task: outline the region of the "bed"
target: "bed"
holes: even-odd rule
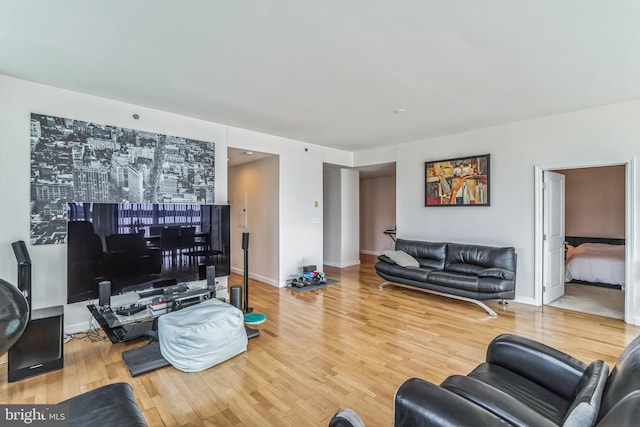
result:
[[[594,238],[586,237],[573,237],[565,236],[566,246],[565,275],[565,282],[570,282],[588,284],[623,289],[625,284],[625,239]]]

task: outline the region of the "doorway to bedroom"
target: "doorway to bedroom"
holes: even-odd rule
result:
[[[549,221],[564,222],[555,228],[562,231],[560,268],[553,268],[553,255],[549,248],[553,243],[554,232],[545,231],[543,238],[543,301],[545,305],[621,319],[625,318],[625,264],[626,252],[625,248],[627,200],[626,181],[626,164],[604,166],[554,169],[543,171],[543,182],[561,182],[563,189],[557,183],[556,199],[550,201],[546,193],[543,202],[544,229]],[[553,292],[547,292],[554,282],[548,278],[558,274],[561,286],[553,286]],[[552,183],[543,192],[554,192]]]

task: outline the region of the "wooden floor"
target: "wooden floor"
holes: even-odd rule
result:
[[[267,321],[258,327],[262,335],[249,341],[248,352],[200,373],[183,373],[170,366],[132,379],[121,359],[121,352],[144,343],[112,345],[109,341],[91,342],[77,338],[65,345],[65,366],[63,370],[8,384],[5,368],[0,375],[0,403],[54,403],[105,384],[122,381],[131,383],[138,402],[150,426],[326,426],[333,413],[341,407],[350,407],[360,414],[368,426],[392,426],[394,392],[403,381],[413,376],[438,383],[452,373],[466,373],[483,360],[487,343],[499,333],[510,332],[540,340],[586,361],[600,358],[613,365],[622,348],[640,332],[640,328],[628,325],[619,320],[547,307],[535,307],[512,302],[504,308],[492,301],[488,304],[499,313],[499,318],[491,318],[480,308],[472,304],[391,286],[382,291],[376,287],[381,281],[373,270],[373,257],[363,257],[363,265],[343,269],[325,267],[326,274],[341,283],[307,293],[298,293],[252,281],[250,285],[250,305],[267,316]],[[233,275],[230,284],[241,284],[241,277]]]

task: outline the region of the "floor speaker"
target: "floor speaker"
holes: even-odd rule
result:
[[[23,334],[8,352],[8,373],[7,377],[8,383],[62,368],[64,363],[63,340],[63,328],[64,322],[62,305],[43,309],[33,310],[31,318]]]

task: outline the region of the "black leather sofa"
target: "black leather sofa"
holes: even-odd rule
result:
[[[489,345],[486,360],[466,376],[454,375],[447,378],[439,386],[414,377],[406,381],[397,389],[394,401],[394,427],[439,426],[519,426],[614,427],[637,426],[640,421],[640,336],[631,342],[622,353],[610,373],[608,365],[600,360],[587,364],[569,355],[535,341],[520,336],[504,334],[495,338]],[[355,414],[345,418],[340,410],[329,423],[331,427],[365,426]]]
[[[126,383],[113,383],[84,393],[59,403],[69,405],[69,427],[125,427],[148,426],[136,402],[131,386]]]
[[[440,242],[431,242],[397,239],[395,247],[396,251],[401,251],[416,259],[420,265],[416,267],[404,267],[396,263],[386,255],[380,255],[375,266],[377,274],[387,281],[378,286],[381,289],[390,284],[400,285],[471,302],[479,305],[494,317],[498,315],[479,300],[499,299],[503,301],[515,298],[515,287],[517,259],[514,247],[496,247]]]

